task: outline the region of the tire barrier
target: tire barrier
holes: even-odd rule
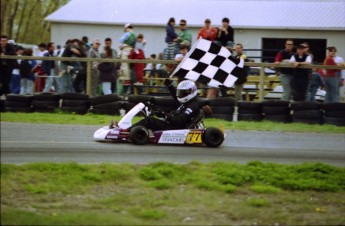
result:
[[[312,124],[327,124],[339,126],[345,126],[345,103],[333,103],[305,102],[292,102],[280,100],[271,100],[260,102],[251,102],[241,101],[236,103],[231,97],[222,97],[224,98],[210,99],[200,98],[201,105],[209,104],[213,114],[207,117],[221,119],[228,121],[233,121],[234,115],[238,113],[238,121],[258,121],[265,120],[285,123],[298,122]],[[88,95],[75,93],[65,93],[60,95],[52,93],[39,93],[32,95],[26,95],[10,94],[6,96],[6,100],[0,100],[0,112],[53,112],[57,109],[78,114],[85,114],[89,112],[96,114],[116,115],[120,115],[120,110],[124,110],[127,112],[133,108],[137,103],[150,101],[154,104],[161,110],[167,112],[174,110],[178,107],[178,103],[172,98],[168,97],[158,97],[139,95],[130,95],[127,100],[123,100],[122,97],[116,94],[112,94],[91,98]]]

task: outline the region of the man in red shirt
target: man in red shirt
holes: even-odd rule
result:
[[[325,80],[326,86],[326,92],[325,103],[332,103],[339,102],[339,90],[340,76],[338,76],[340,70],[330,69],[326,69],[326,82]],[[328,47],[327,50],[329,51],[328,55],[324,61],[324,65],[331,65],[336,66],[337,64],[334,59],[337,51],[338,50],[334,47]]]

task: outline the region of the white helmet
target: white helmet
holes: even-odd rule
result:
[[[188,80],[184,80],[178,84],[177,89],[176,95],[179,102],[181,103],[185,103],[197,96],[197,88],[196,84],[192,81]]]

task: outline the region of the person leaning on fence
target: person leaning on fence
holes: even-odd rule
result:
[[[228,24],[230,24],[230,20],[227,18],[223,18],[222,21],[222,26],[218,28],[218,31],[217,36],[215,40],[216,43],[223,46],[229,46],[233,47],[234,43],[234,29]]]
[[[35,72],[37,68],[37,64],[36,60],[32,59],[33,60],[22,60],[19,67],[21,77],[20,84],[20,94],[25,95],[23,94],[28,94],[32,95],[34,90],[34,83],[35,79],[34,72]],[[23,52],[23,56],[32,56],[33,52],[32,49],[27,49]]]
[[[134,49],[136,41],[136,36],[134,32],[133,33],[133,28],[132,24],[126,24],[124,27],[124,33],[122,37],[120,39],[120,51],[121,49],[120,55],[121,59],[128,59],[128,58],[130,54]],[[129,63],[121,63],[121,74],[120,76],[123,81],[123,84],[128,85],[132,84],[131,83],[131,74],[129,66]]]
[[[291,80],[293,73],[293,69],[291,68],[279,68],[279,77],[283,90],[282,100],[288,100],[288,101],[292,99],[291,88]],[[275,64],[285,63],[289,63],[292,55],[293,55],[293,50],[292,52],[293,46],[293,40],[289,39],[285,41],[285,49],[278,52],[275,58]]]
[[[293,71],[293,75],[291,80],[291,84],[293,100],[296,101],[305,101],[309,82],[309,79],[310,69],[300,68],[300,66],[308,64],[311,64],[311,56],[305,53],[305,46],[301,44],[297,46],[297,53],[293,55],[290,59],[290,63],[294,65]]]
[[[104,42],[105,43],[104,50],[109,47],[111,49],[112,53],[112,57],[115,59],[119,58],[118,57],[118,52],[113,48],[112,47],[112,39],[109,37],[105,39]],[[117,70],[116,72],[116,80],[113,84],[112,82],[112,91],[113,93],[117,93],[119,91],[117,85]],[[116,69],[118,69],[120,65],[119,63],[114,64],[116,65]]]
[[[17,62],[15,59],[0,59],[0,72],[1,70],[0,79],[0,96],[11,93],[10,92],[10,88],[9,87],[13,68],[16,66]],[[1,35],[1,47],[0,52],[1,56],[6,55],[16,55],[15,48],[13,45],[8,43],[8,37],[4,35]]]
[[[61,87],[59,87],[60,83],[58,80],[57,76],[58,74],[56,70],[57,68],[56,62],[53,60],[43,60],[42,63],[41,68],[44,74],[44,76],[48,76],[46,80],[45,85],[43,92],[51,92],[53,85],[55,90],[55,91],[61,93]],[[47,57],[55,57],[55,44],[52,42],[51,42],[47,44],[47,52],[42,56]]]
[[[339,102],[339,89],[341,80],[340,75],[340,70],[336,69],[326,69],[326,82],[325,80],[326,86],[326,92],[325,103],[334,103]],[[337,50],[336,47],[327,47],[328,53],[328,54],[323,64],[326,65],[336,66],[339,65],[343,66],[345,64],[343,63],[337,64],[334,59],[336,55]]]
[[[312,68],[312,74],[311,74],[308,88],[306,101],[315,101],[315,97],[317,92],[319,88],[324,88],[325,84],[323,77],[320,74],[318,69],[314,68],[313,70]]]
[[[13,69],[10,84],[10,90],[12,94],[19,94],[20,92],[20,81],[21,77],[19,68],[22,60],[20,59],[18,59],[15,68]],[[21,46],[19,44],[16,48],[16,52],[17,56],[22,56],[23,53],[25,49]]]
[[[243,100],[242,95],[243,88],[244,84],[247,80],[248,72],[249,68],[248,66],[244,66],[243,68],[243,72],[238,78],[236,81],[234,86],[235,90],[235,100],[238,101]],[[243,45],[240,43],[239,43],[235,45],[235,50],[237,54],[234,58],[237,59],[243,58],[244,62],[248,62],[247,56],[243,53]]]
[[[92,61],[91,72],[91,81],[86,81],[91,83],[91,97],[95,97],[97,94],[97,92],[99,84],[99,73],[98,66],[99,62],[94,61],[93,63]],[[97,59],[101,58],[101,56],[99,50],[101,43],[99,39],[94,39],[92,43],[92,47],[90,49],[88,53],[88,58],[97,58]]]
[[[111,86],[111,84],[115,82],[116,80],[116,64],[113,62],[102,62],[98,64],[99,76],[100,81],[102,85],[103,94],[105,95],[110,94],[112,93]],[[113,57],[113,52],[111,48],[110,47],[106,47],[103,53],[101,53],[101,57],[103,58],[112,59]]]

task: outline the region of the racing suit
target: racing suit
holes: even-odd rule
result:
[[[185,129],[194,117],[200,114],[200,104],[198,100],[198,95],[187,102],[182,104],[175,110],[167,114],[160,112],[156,112],[156,115],[159,117],[166,115],[164,120],[150,116],[144,119],[133,125],[133,126],[143,126],[148,129],[152,129],[153,131],[162,130]],[[176,92],[175,88],[171,85],[167,86],[175,99],[176,99]]]

